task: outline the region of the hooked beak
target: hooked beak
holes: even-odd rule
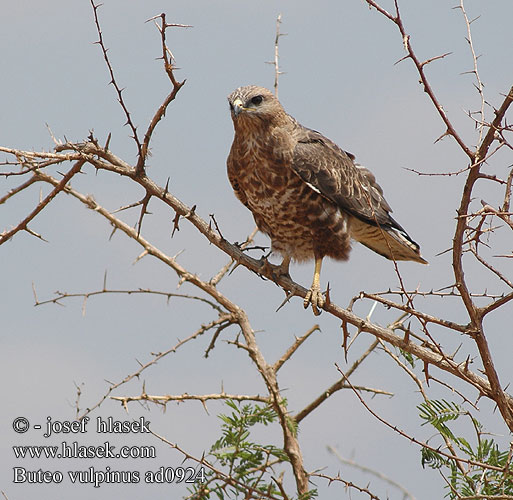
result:
[[[246,108],[244,108],[242,100],[240,98],[236,98],[233,102],[232,104],[233,108],[233,112],[235,116],[237,116]]]

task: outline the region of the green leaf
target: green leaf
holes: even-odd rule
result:
[[[447,465],[447,461],[442,455],[435,451],[424,447],[421,451],[421,464],[424,469],[426,465],[433,469],[439,469],[444,466]]]
[[[283,498],[283,494],[278,490],[272,478],[276,475],[276,462],[273,457],[286,464],[289,460],[284,450],[271,444],[262,444],[255,441],[252,435],[253,427],[260,425],[271,425],[277,422],[278,416],[275,410],[268,405],[244,404],[230,400],[225,403],[231,411],[230,416],[222,414],[218,416],[221,422],[221,430],[222,436],[214,442],[210,449],[209,457],[213,459],[219,468],[224,469],[218,478],[213,471],[208,480],[210,488],[220,499],[226,500],[246,498],[247,490],[256,490],[278,498]],[[231,484],[226,481],[226,475],[230,476],[240,484]],[[201,496],[191,497],[199,500],[208,496],[202,496],[198,485],[195,491]],[[297,432],[297,425],[290,419],[289,425]],[[270,461],[274,461],[273,470],[266,463]]]

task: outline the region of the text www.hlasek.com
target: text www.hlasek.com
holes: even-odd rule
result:
[[[113,470],[110,466],[100,469],[90,466],[83,469],[63,472],[59,470],[30,470],[21,466],[13,467],[13,484],[60,484],[68,477],[72,484],[90,484],[97,488],[104,484],[136,484],[142,482],[149,484],[192,483],[200,482],[204,484],[206,480],[204,467],[181,467],[163,466],[141,472],[137,470]],[[100,445],[82,445],[77,441],[62,441],[60,445],[16,445],[12,447],[15,459],[108,459],[129,459],[125,462],[134,463],[133,459],[156,459],[156,448],[150,445],[142,446],[122,446],[118,448],[105,441]],[[118,421],[109,416],[106,420],[99,416],[97,420],[96,433],[103,434],[113,434],[150,433],[150,422],[143,418],[133,421]],[[59,434],[77,434],[82,435],[87,432],[87,425],[90,419],[86,416],[80,421],[59,421],[47,416],[45,438]],[[41,431],[42,425],[38,424],[31,425],[26,417],[16,417],[13,422],[13,429],[18,434],[27,432],[31,428]]]
[[[76,441],[69,444],[63,441],[60,446],[51,446],[47,445],[37,446],[13,446],[13,451],[16,458],[94,458],[156,458],[156,451],[154,446],[122,446],[117,453],[114,452],[115,446],[113,446],[107,441],[98,446],[88,446],[80,445]]]

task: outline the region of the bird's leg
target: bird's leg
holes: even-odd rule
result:
[[[325,300],[322,294],[320,287],[320,275],[322,263],[322,258],[315,257],[315,264],[313,281],[309,291],[306,295],[304,300],[304,304],[305,310],[311,303],[314,315],[318,316],[322,312],[318,309],[324,307]]]

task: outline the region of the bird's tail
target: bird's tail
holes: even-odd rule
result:
[[[371,225],[353,217],[351,221],[351,234],[354,239],[366,246],[375,252],[389,259],[394,260],[414,261],[420,263],[429,264],[420,254],[420,246],[414,241],[409,236],[404,230],[391,227],[380,227]]]

